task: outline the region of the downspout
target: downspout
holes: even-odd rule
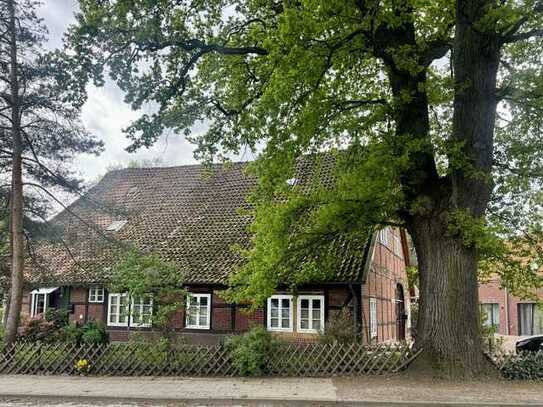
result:
[[[505,310],[506,330],[506,335],[510,335],[510,329],[509,310],[509,296],[507,287],[504,288],[505,302]]]

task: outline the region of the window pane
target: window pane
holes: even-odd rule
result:
[[[532,335],[533,329],[532,323],[533,319],[533,304],[519,304],[519,311],[520,325],[519,330],[520,335]]]
[[[114,305],[117,304],[118,300],[118,296],[111,296],[110,299],[110,304]]]
[[[200,297],[200,305],[203,306],[207,306],[208,304],[208,298],[204,296]]]
[[[312,312],[312,318],[315,319],[320,319],[321,315],[320,310],[316,309],[313,309]]]
[[[306,308],[305,309],[309,308],[309,300],[307,299],[301,299],[300,304],[301,302],[301,307],[302,309]]]
[[[270,323],[271,327],[276,328],[280,327],[279,326],[279,319],[277,318],[271,318]]]
[[[276,298],[272,298],[270,302],[272,308],[278,308],[279,304],[279,300]]]
[[[281,317],[284,318],[289,318],[289,309],[282,308],[281,311]]]
[[[304,329],[309,329],[309,321],[306,319],[302,319],[300,323],[301,328]]]
[[[200,314],[199,319],[199,325],[202,326],[207,326],[207,315],[205,314]]]
[[[283,308],[288,308],[286,309],[290,308],[290,300],[288,299],[282,299],[281,302],[281,304]]]
[[[321,307],[321,300],[317,299],[315,299],[312,301],[312,305],[313,309],[320,309]]]
[[[283,318],[282,321],[282,328],[289,328],[289,319],[287,318],[288,319]]]
[[[534,335],[538,335],[543,334],[543,307],[539,306],[535,306],[534,309],[534,316],[533,318],[534,322],[533,333]]]
[[[198,303],[198,297],[192,296],[190,296],[190,300],[189,302],[190,306],[196,306]]]
[[[279,309],[271,307],[271,318],[278,318],[278,310]]]
[[[304,319],[308,319],[309,317],[309,310],[307,309],[302,309],[301,312],[301,318]]]

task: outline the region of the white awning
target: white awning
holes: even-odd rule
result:
[[[30,294],[49,294],[53,292],[59,288],[60,287],[44,287],[46,288],[41,288],[33,290]]]

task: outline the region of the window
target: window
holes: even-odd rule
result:
[[[370,336],[373,340],[373,338],[377,338],[378,332],[377,328],[378,324],[377,317],[377,301],[374,297],[369,299],[370,311]]]
[[[495,303],[484,303],[480,305],[480,309],[481,319],[485,327],[495,327],[496,332],[499,331],[499,326],[500,318],[499,313],[500,309],[499,308],[499,304]]]
[[[292,332],[293,328],[292,323],[292,295],[275,295],[269,298],[268,297],[267,327],[269,331],[285,331]]]
[[[30,316],[33,317],[37,315],[42,314],[46,311],[50,304],[51,299],[49,295],[58,289],[58,287],[53,287],[49,288],[41,288],[31,291],[31,301]]]
[[[108,326],[128,326],[129,305],[128,298],[128,294],[124,293],[122,294],[109,294],[108,299]]]
[[[536,335],[543,334],[543,308],[533,303],[524,303],[518,304],[519,324],[519,335]]]
[[[44,313],[47,307],[47,294],[43,293],[34,293],[36,294],[32,294],[31,309],[31,317]]]
[[[137,327],[151,327],[151,319],[152,313],[153,301],[151,296],[145,296],[132,301],[132,306],[130,318],[130,325]]]
[[[403,258],[403,250],[400,236],[399,236],[395,234],[393,236],[393,247],[394,253],[398,256]]]
[[[316,333],[321,332],[324,328],[324,296],[316,295],[317,296],[307,295],[302,295],[298,297],[297,306],[298,332],[307,332]]]
[[[389,244],[388,233],[388,227],[385,227],[379,231],[379,242],[385,246],[387,246],[387,248]]]
[[[93,287],[89,289],[89,303],[103,303],[104,301],[104,288],[98,287]]]
[[[110,231],[115,232],[120,230],[128,221],[126,220],[119,220],[117,221],[113,221],[106,229],[106,231]]]
[[[186,327],[196,329],[210,329],[211,296],[211,294],[198,294],[190,293],[188,296],[186,315]]]

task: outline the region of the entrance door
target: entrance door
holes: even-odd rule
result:
[[[402,285],[397,283],[396,292],[396,318],[397,340],[403,341],[406,337],[406,322],[407,316],[405,312],[404,294]]]

